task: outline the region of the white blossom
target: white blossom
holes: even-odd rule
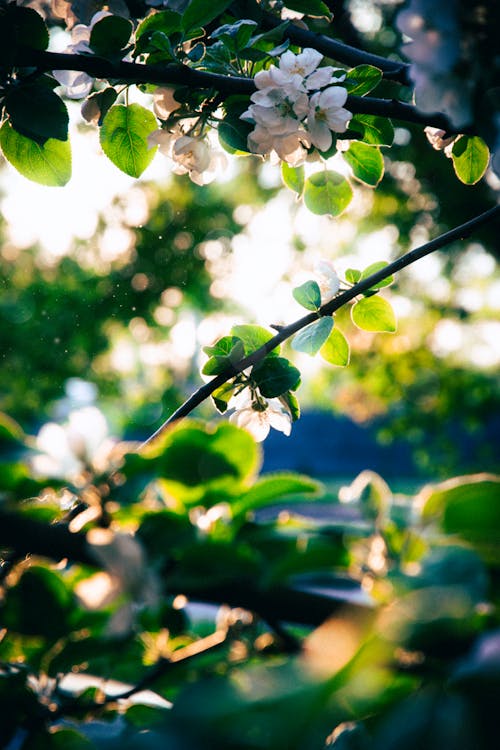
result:
[[[159,87],[154,91],[153,98],[153,110],[156,116],[161,120],[167,120],[170,114],[180,108],[181,104],[175,99],[175,89],[168,87]]]
[[[323,91],[313,94],[310,99],[307,121],[307,127],[310,134],[312,143],[321,151],[327,151],[332,143],[332,131],[344,133],[353,114],[343,107],[347,99],[347,90],[342,87],[332,86]]]
[[[93,406],[89,406],[75,411],[70,414],[67,424],[61,425],[54,423],[47,423],[41,429],[36,439],[36,448],[41,452],[32,459],[33,471],[40,476],[49,476],[64,479],[74,479],[85,469],[90,467],[97,470],[103,470],[108,463],[114,443],[109,437],[106,419],[100,410]]]
[[[262,442],[268,435],[271,427],[289,436],[291,432],[291,426],[292,420],[290,412],[286,409],[279,399],[273,398],[266,401],[261,400],[258,403],[247,397],[230,417],[230,421],[240,427],[249,431],[257,442]]]
[[[57,81],[66,88],[65,95],[70,99],[80,99],[86,97],[91,91],[94,79],[86,73],[78,71],[65,70],[61,71],[57,70],[52,72]],[[65,53],[72,54],[92,54],[93,52],[90,46],[90,38],[93,27],[104,17],[111,15],[110,11],[100,11],[93,16],[89,25],[78,24],[71,29],[71,44],[66,48]]]
[[[328,260],[322,259],[315,264],[315,274],[316,274],[321,294],[321,304],[324,304],[328,302],[338,293],[340,286],[340,280],[332,263]]]
[[[173,172],[177,174],[188,174],[191,180],[200,186],[206,184],[214,178],[217,171],[225,166],[226,162],[225,155],[212,149],[206,137],[202,136],[197,137],[186,135],[182,125],[178,123],[172,130],[159,129],[152,132],[148,137],[148,144],[150,148],[158,146],[160,153],[170,158],[174,163]],[[184,127],[190,127],[191,120],[184,122]]]
[[[435,150],[444,150],[445,154],[450,158],[453,145],[458,135],[447,136],[444,130],[428,126],[424,130],[427,139]]]

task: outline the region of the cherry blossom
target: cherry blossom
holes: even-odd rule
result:
[[[38,434],[35,444],[40,453],[32,458],[32,465],[34,472],[38,475],[55,477],[63,479],[74,479],[86,469],[104,470],[108,464],[114,443],[108,436],[108,426],[104,416],[97,407],[90,406],[75,411],[70,414],[67,424],[61,425],[52,422],[44,425]]]
[[[307,121],[307,127],[310,134],[312,143],[321,151],[327,151],[331,146],[333,137],[331,131],[342,133],[346,131],[352,113],[343,107],[347,99],[347,90],[342,87],[332,86],[323,91],[313,94],[310,99]]]
[[[241,404],[230,417],[230,421],[240,427],[249,431],[257,442],[262,442],[268,435],[271,427],[289,436],[291,432],[291,426],[292,420],[290,412],[286,409],[279,399],[273,398],[267,400],[260,398],[257,402],[249,397],[245,397]]]
[[[340,280],[333,265],[330,261],[322,259],[315,264],[315,272],[320,290],[321,294],[321,303],[324,304],[328,302],[338,293],[340,286]]]

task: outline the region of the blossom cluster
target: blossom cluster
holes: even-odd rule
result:
[[[199,185],[207,184],[214,178],[217,170],[225,166],[226,161],[224,154],[211,148],[207,136],[197,132],[198,120],[192,117],[185,117],[178,120],[173,125],[155,130],[148,136],[148,144],[150,148],[157,146],[160,152],[171,159],[174,163],[173,172],[177,174],[188,174],[191,180]],[[158,87],[154,94],[153,108],[156,115],[160,120],[166,122],[181,106],[175,99],[173,90],[169,88]]]
[[[345,74],[329,66],[318,67],[323,59],[322,54],[311,48],[306,48],[297,55],[288,50],[281,57],[278,66],[272,65],[256,74],[255,79],[257,90],[251,97],[252,105],[240,116],[243,120],[254,123],[255,127],[248,137],[248,147],[251,152],[280,159],[295,167],[304,161],[312,145],[322,152],[328,151],[332,144],[334,132],[344,133],[353,114],[343,107],[347,99],[347,89],[336,84],[344,80]]]

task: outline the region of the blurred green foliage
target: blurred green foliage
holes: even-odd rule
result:
[[[3,552],[0,655],[1,745],[32,750],[51,748],[266,748],[362,748],[453,747],[463,750],[487,750],[495,734],[495,703],[500,692],[498,590],[500,477],[486,474],[464,476],[424,488],[415,497],[394,495],[380,476],[366,471],[340,493],[341,501],[309,478],[288,473],[259,477],[260,450],[248,433],[228,423],[211,430],[201,422],[187,421],[138,455],[126,444],[116,444],[105,469],[92,469],[94,456],[78,453],[83,469],[65,479],[65,490],[36,474],[28,501],[19,466],[34,467],[32,442],[22,440],[13,422],[3,423],[2,440],[12,458],[0,463],[0,548]],[[26,543],[33,553],[29,560],[18,553]],[[44,544],[50,531],[60,548]]]

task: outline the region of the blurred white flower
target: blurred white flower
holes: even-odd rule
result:
[[[77,583],[75,590],[83,605],[90,609],[98,609],[111,603],[119,596],[125,595],[127,600],[114,612],[107,626],[107,635],[120,636],[125,635],[132,629],[137,615],[143,607],[155,605],[158,600],[158,581],[147,564],[143,546],[132,535],[101,528],[92,528],[87,535],[87,542],[91,554],[105,570]]]
[[[279,399],[275,398],[267,400],[262,399],[258,403],[253,401],[250,397],[246,397],[241,404],[230,417],[230,421],[238,426],[249,431],[257,442],[262,442],[268,435],[271,427],[289,436],[291,432],[291,428],[292,420],[290,412],[286,409]]]
[[[322,259],[315,264],[315,274],[316,274],[321,294],[321,303],[324,304],[331,300],[338,292],[340,287],[340,281],[332,262]]]
[[[86,97],[91,91],[94,79],[84,72],[67,70],[57,70],[52,72],[56,80],[66,88],[65,95],[70,99],[80,99]],[[90,44],[90,38],[93,27],[103,18],[112,14],[108,11],[103,10],[97,13],[93,16],[89,25],[78,24],[71,29],[71,44],[66,48],[65,53],[74,54],[93,54]]]
[[[83,471],[90,468],[97,471],[104,470],[108,464],[111,452],[115,444],[109,437],[106,419],[100,410],[93,406],[89,406],[75,411],[70,414],[67,424],[61,425],[54,423],[48,423],[42,427],[36,439],[36,448],[41,452],[32,459],[33,471],[40,476],[49,476],[64,479],[74,479]]]
[[[347,99],[347,90],[342,87],[332,86],[323,91],[313,94],[310,99],[307,126],[313,144],[321,151],[327,151],[332,143],[332,132],[344,133],[353,114],[343,107]]]

